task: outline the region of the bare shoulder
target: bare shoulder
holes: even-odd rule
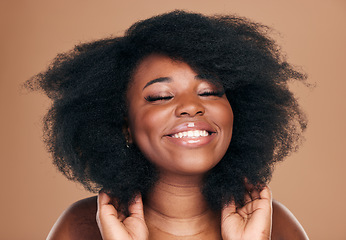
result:
[[[97,196],[83,199],[74,203],[63,212],[54,225],[51,230],[46,240],[63,240],[86,239],[102,239],[96,222],[97,202]]]
[[[291,212],[284,205],[279,202],[275,200],[273,200],[273,216],[272,235],[272,239],[277,240],[284,240],[289,239],[304,240],[309,239],[303,228],[299,222]]]

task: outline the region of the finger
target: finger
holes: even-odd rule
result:
[[[128,209],[130,214],[130,216],[138,218],[144,221],[144,217],[143,204],[141,194],[138,194],[136,197],[134,202],[130,205]]]
[[[111,202],[111,197],[104,192],[100,190],[98,197],[98,208],[96,216],[97,225],[98,225],[101,235],[103,239],[124,239],[128,238],[128,234],[126,230],[124,229],[123,225],[118,219],[118,215],[117,211]],[[120,238],[115,238],[115,236],[117,236]]]
[[[112,198],[106,193],[102,191],[100,191],[97,199],[98,208],[101,209],[101,208],[106,206],[110,205],[114,206],[112,204]]]
[[[99,193],[97,201],[98,199],[98,206],[109,204],[111,201],[111,199],[109,195],[107,194],[102,190]]]
[[[271,201],[272,199],[272,193],[270,188],[268,188],[270,187],[266,185],[259,194],[261,199],[267,199]]]
[[[249,182],[247,178],[244,178],[244,184],[246,189],[248,193],[244,195],[245,203],[245,204],[249,202],[259,198],[259,194],[256,192],[255,191],[256,189],[254,185],[250,183]]]
[[[109,197],[111,198],[109,202],[109,204],[114,206],[114,207],[117,212],[117,216],[119,220],[120,221],[122,222],[127,217],[121,209],[120,205],[119,200],[113,197]]]
[[[100,191],[97,199],[98,209],[97,213],[97,217],[99,218],[102,212],[102,215],[112,215],[118,218],[118,214],[115,208],[112,204],[111,202],[112,200],[110,196],[103,191]]]
[[[252,200],[255,200],[261,198],[259,189],[258,185],[257,187],[254,185],[250,183],[249,182],[247,178],[246,179],[245,177],[244,182],[245,187],[249,193]]]
[[[270,210],[272,207],[272,197],[270,189],[268,186],[265,186],[259,193],[258,190],[253,190],[256,191],[257,191],[260,197],[252,202],[252,210],[265,209]]]
[[[234,200],[231,201],[231,202],[224,206],[221,212],[221,216],[222,220],[223,221],[230,216],[235,214],[236,212],[237,214],[237,208]]]

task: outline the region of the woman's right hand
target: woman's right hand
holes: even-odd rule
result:
[[[149,235],[148,229],[145,222],[144,218],[143,207],[142,199],[140,195],[137,196],[134,203],[129,206],[129,211],[130,215],[126,217],[118,213],[116,209],[111,202],[111,197],[106,194],[105,192],[101,191],[98,196],[98,209],[96,218],[99,229],[104,240],[147,240]]]

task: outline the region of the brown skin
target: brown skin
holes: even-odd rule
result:
[[[157,166],[166,182],[173,184],[200,184],[200,180],[204,174],[216,165],[221,159],[227,150],[231,139],[233,123],[233,112],[225,94],[220,97],[212,95],[204,95],[208,92],[223,91],[196,74],[186,63],[172,61],[168,56],[152,55],[142,61],[133,77],[132,83],[127,94],[129,109],[128,117],[129,123],[130,142],[134,142],[148,159]],[[171,142],[172,138],[166,135],[173,133],[175,128],[183,124],[192,122],[201,123],[210,125],[214,132],[214,139],[208,144],[198,147],[193,144],[178,145]],[[145,98],[158,96],[172,98],[148,102]],[[168,78],[162,82],[157,82],[147,86],[148,82],[160,78]]]
[[[97,196],[81,200],[73,204],[67,209],[62,214],[52,228],[47,238],[49,240],[80,240],[85,239],[102,240],[101,234],[96,221],[97,207]],[[286,207],[274,199],[272,203],[273,208],[272,223],[272,229],[271,240],[304,240],[308,238],[304,230],[298,221]],[[160,238],[163,239],[170,239],[168,238]]]
[[[112,199],[101,191],[96,205],[96,198],[89,198],[76,203],[61,216],[49,234],[48,239],[103,239],[127,240],[132,239],[142,240],[169,239],[263,239],[307,239],[305,232],[291,213],[280,204],[272,200],[270,190],[266,186],[260,193],[250,184],[245,183],[249,193],[245,197],[246,206],[238,209],[232,202],[220,212],[212,212],[200,191],[204,175],[218,163],[226,152],[232,137],[233,113],[225,94],[213,94],[223,90],[195,72],[186,64],[161,55],[150,55],[141,62],[134,75],[127,94],[129,107],[127,136],[130,143],[137,145],[149,161],[155,165],[159,172],[159,180],[148,195],[143,204],[141,196],[137,196],[136,201],[129,208],[130,216],[126,218],[117,212],[112,203]],[[196,138],[177,138],[175,133],[191,130],[191,123],[195,130],[208,130],[208,136],[200,136]]]

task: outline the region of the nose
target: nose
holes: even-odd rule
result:
[[[185,96],[181,96],[178,103],[176,108],[175,113],[177,117],[193,117],[197,115],[203,116],[205,112],[205,109],[203,105],[198,98],[193,96],[183,95]]]

